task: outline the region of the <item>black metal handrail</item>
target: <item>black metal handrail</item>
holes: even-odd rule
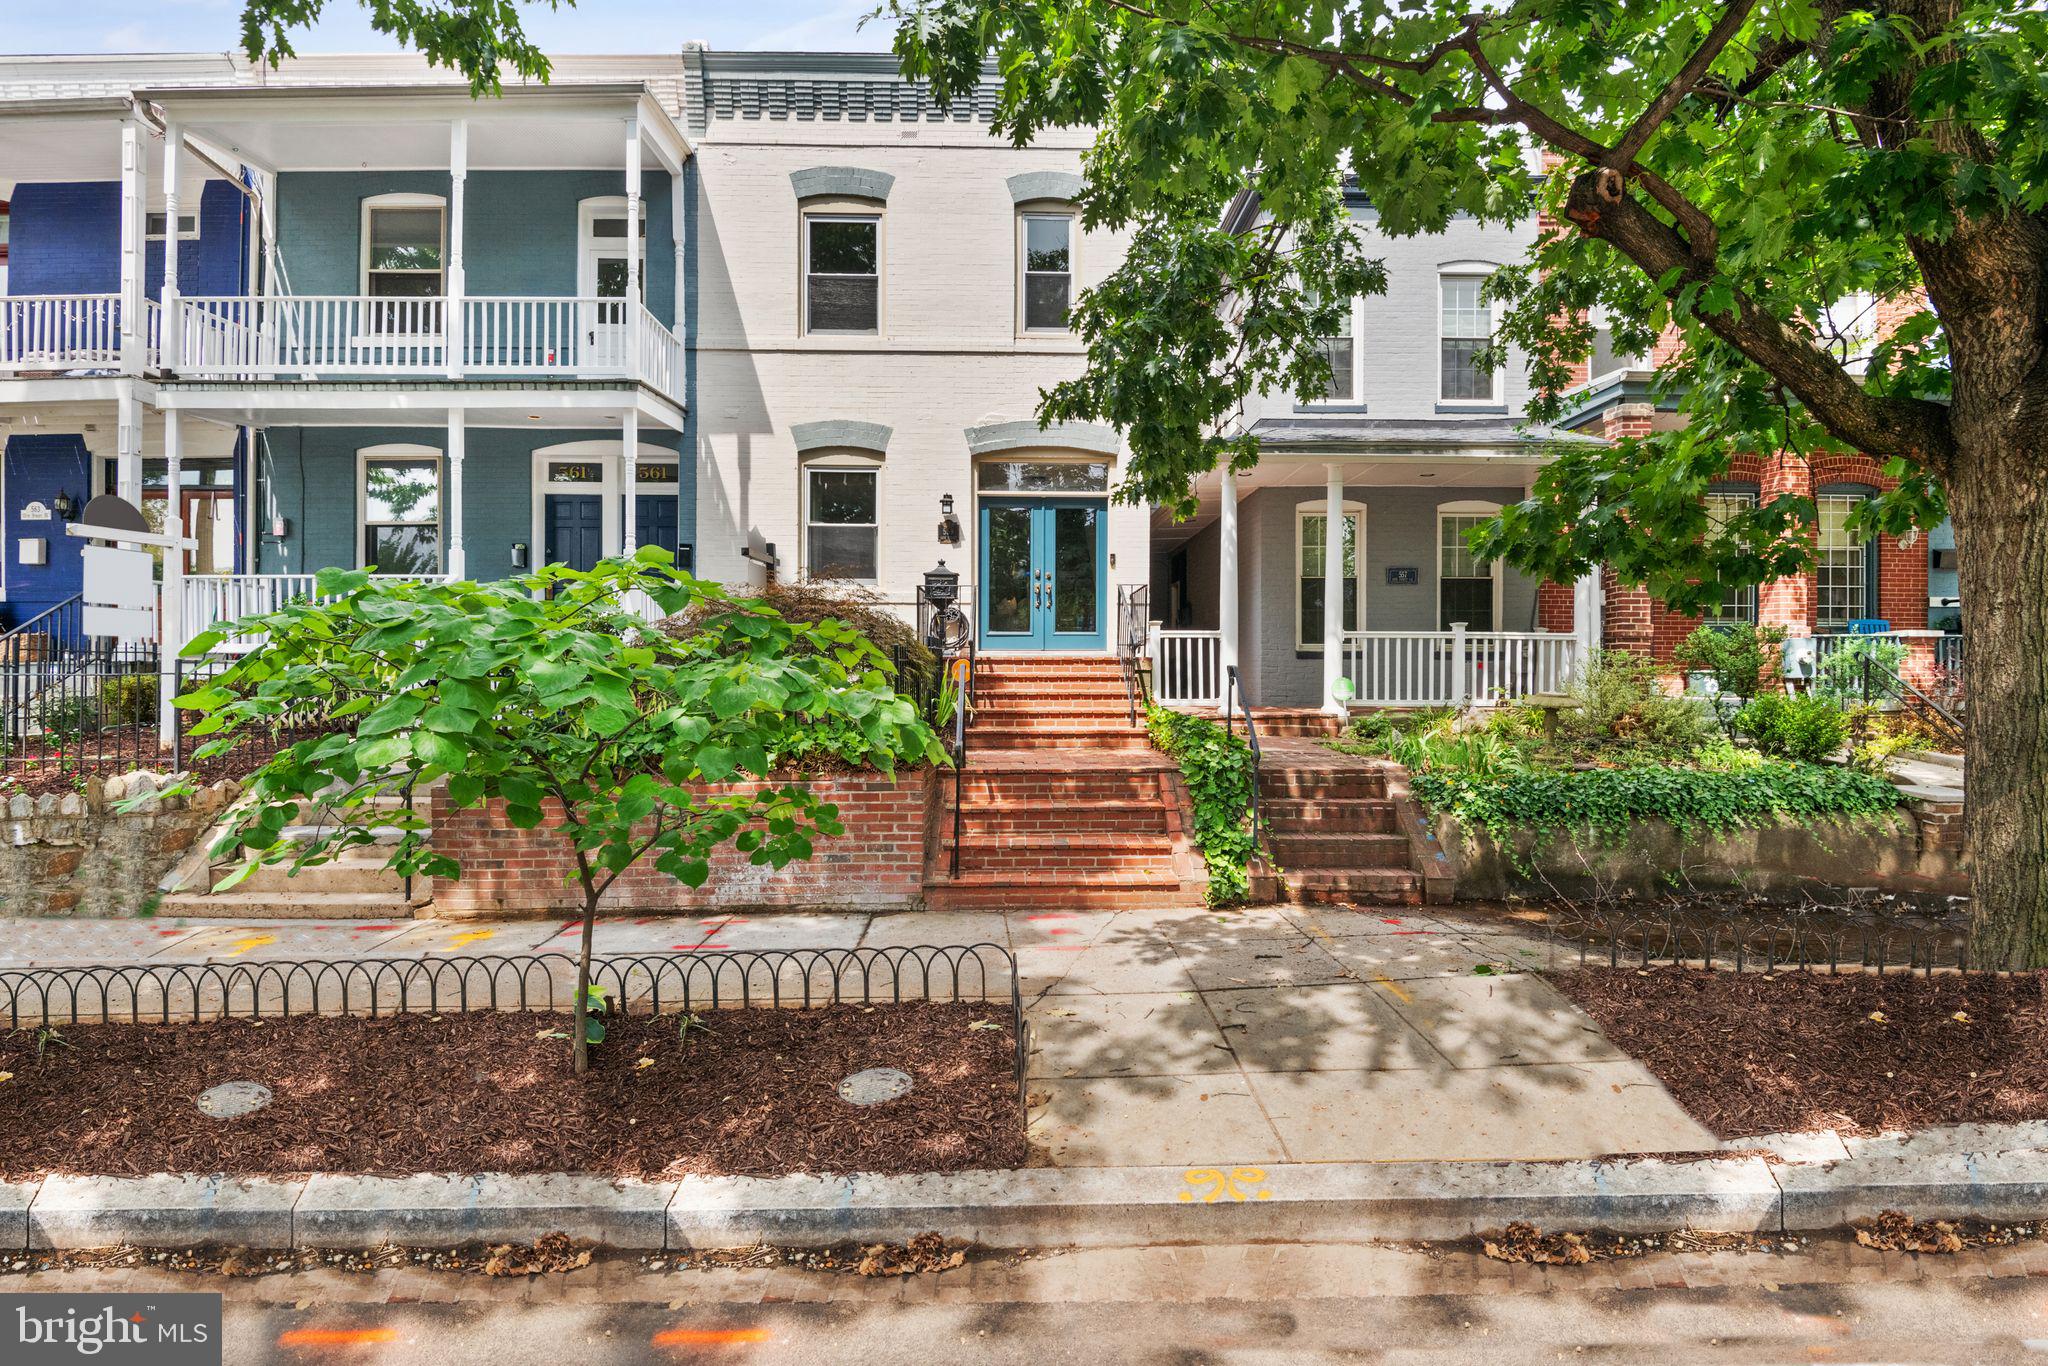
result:
[[[1860,674],[1861,700],[1869,706],[1874,690],[1880,695],[1897,701],[1908,710],[1917,710],[1934,721],[1935,728],[1942,731],[1959,746],[1966,742],[1963,721],[1898,671],[1877,666],[1866,654],[1861,661]]]
[[[379,1016],[464,1010],[568,1011],[573,999],[577,961],[571,953],[390,959],[302,960],[87,965],[0,970],[0,1018],[9,1030],[126,1022],[180,1023],[214,1019],[336,1014]],[[1029,1052],[1015,957],[1006,947],[987,942],[973,944],[620,955],[592,959],[591,981],[628,1013],[667,1013],[758,1006],[812,1008],[844,1004],[1008,1000],[1015,1041],[1015,1081],[1023,1106]]]
[[[1249,814],[1255,847],[1264,848],[1264,840],[1259,805],[1259,793],[1262,758],[1262,749],[1251,708],[1242,688],[1237,665],[1227,666],[1224,714],[1227,736],[1234,735],[1235,716],[1242,714],[1247,744],[1252,756],[1252,777],[1249,804]]]
[[[1118,593],[1119,656],[1127,697],[1127,709],[1130,722],[1135,726],[1142,705],[1145,710],[1150,708],[1149,675],[1144,663],[1149,631],[1149,585],[1120,585]]]

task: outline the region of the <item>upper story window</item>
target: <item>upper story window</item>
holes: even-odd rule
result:
[[[1603,306],[1596,305],[1588,310],[1587,322],[1593,331],[1593,346],[1588,361],[1587,376],[1589,381],[1618,372],[1651,368],[1648,357],[1642,354],[1619,351],[1615,346],[1612,317]]]
[[[1029,332],[1066,332],[1069,328],[1069,316],[1074,294],[1075,216],[1065,212],[1030,212],[1020,216],[1022,330]]]
[[[165,212],[150,212],[145,217],[145,235],[148,240],[159,241],[166,239],[169,215]],[[182,240],[195,240],[200,236],[198,215],[194,213],[180,213],[178,217],[178,237]]]
[[[881,223],[879,215],[808,214],[804,215],[804,331],[812,333],[879,334]]]
[[[1712,625],[1731,625],[1756,622],[1758,614],[1758,599],[1756,586],[1749,586],[1726,590],[1720,601],[1703,614],[1702,621]],[[1705,510],[1710,523],[1717,530],[1725,526],[1739,514],[1757,506],[1758,494],[1747,491],[1720,491],[1709,493],[1705,500]]]
[[[1326,389],[1313,401],[1319,403],[1354,405],[1362,389],[1362,349],[1358,343],[1362,313],[1362,301],[1354,299],[1346,312],[1343,328],[1337,333],[1322,339],[1320,344],[1331,369],[1331,379]]]
[[[365,200],[363,225],[362,292],[369,297],[398,299],[439,297],[444,291],[444,203],[437,197],[392,194]]]
[[[1498,372],[1482,369],[1478,359],[1494,337],[1493,305],[1481,296],[1487,273],[1478,271],[1469,273],[1445,273],[1440,279],[1440,400],[1450,403],[1498,403]]]

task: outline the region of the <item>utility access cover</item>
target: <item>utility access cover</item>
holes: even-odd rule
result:
[[[900,1097],[912,1090],[913,1080],[909,1074],[894,1068],[872,1068],[855,1073],[842,1080],[837,1089],[840,1097],[849,1103],[860,1106],[874,1106]]]

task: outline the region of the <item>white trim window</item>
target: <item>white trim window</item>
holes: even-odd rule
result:
[[[1077,221],[1072,212],[1027,212],[1019,216],[1019,312],[1022,332],[1066,333],[1070,330],[1069,317],[1074,297]]]
[[[360,567],[374,567],[380,574],[437,575],[443,572],[441,452],[426,447],[388,446],[359,451],[358,511]]]
[[[360,278],[361,295],[373,301],[365,306],[367,330],[376,335],[431,336],[442,331],[442,297],[445,292],[446,205],[440,196],[413,194],[387,194],[364,199],[362,208]]]
[[[1502,568],[1499,561],[1483,561],[1471,550],[1466,537],[1500,513],[1499,504],[1461,502],[1441,505],[1438,510],[1438,563],[1439,630],[1448,630],[1461,621],[1472,632],[1498,631],[1501,614]]]
[[[804,332],[809,333],[872,335],[880,333],[881,217],[874,214],[804,213]]]
[[[1327,516],[1323,503],[1304,503],[1297,506],[1295,595],[1296,643],[1298,650],[1320,652],[1324,644],[1324,597],[1327,539]],[[1365,565],[1366,506],[1358,502],[1345,502],[1346,535],[1343,550],[1344,602],[1342,612],[1342,628],[1346,633],[1364,629]]]
[[[1756,622],[1758,615],[1758,591],[1755,585],[1725,590],[1721,599],[1701,616],[1705,624],[1727,626]],[[1757,493],[1737,490],[1710,492],[1704,499],[1705,511],[1710,524],[1716,531],[1727,526],[1735,517],[1758,505]]]
[[[145,220],[145,236],[147,241],[162,241],[166,239],[168,224],[168,211],[155,211],[147,214]],[[196,240],[200,237],[199,215],[195,212],[181,212],[178,217],[178,236],[180,240]]]
[[[810,466],[804,470],[805,516],[804,565],[809,578],[873,583],[878,577],[879,539],[878,509],[879,471],[878,467]]]
[[[1823,632],[1847,631],[1852,622],[1873,618],[1877,597],[1874,544],[1853,532],[1850,520],[1867,498],[1859,492],[1818,493],[1816,500],[1818,521],[1815,566],[1816,628]]]
[[[1490,269],[1446,270],[1440,277],[1440,401],[1449,404],[1495,404],[1499,402],[1499,371],[1482,369],[1479,358],[1493,339],[1495,324],[1492,304],[1482,294]]]
[[[1332,371],[1330,384],[1321,395],[1310,401],[1312,405],[1353,405],[1359,402],[1362,391],[1363,350],[1359,340],[1362,332],[1363,300],[1353,298],[1347,313],[1345,331],[1321,339],[1320,343]]]

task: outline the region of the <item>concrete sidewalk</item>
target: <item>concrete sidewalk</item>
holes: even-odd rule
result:
[[[1228,911],[935,913],[617,918],[599,923],[599,954],[993,943],[1016,954],[1032,1037],[1030,1139],[1046,1164],[1073,1168],[1594,1157],[1610,1153],[1695,1152],[1722,1146],[1682,1111],[1650,1073],[1611,1045],[1589,1018],[1525,968],[1543,962],[1543,942],[1507,933],[1498,921],[1276,905]],[[385,959],[572,951],[576,928],[561,921],[254,922],[26,920],[0,920],[0,968],[88,963]]]

